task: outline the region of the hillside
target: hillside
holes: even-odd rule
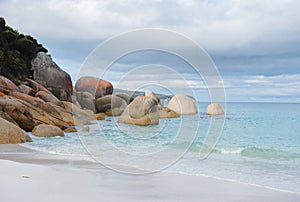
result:
[[[8,78],[17,84],[24,80],[26,78],[32,78],[31,63],[32,60],[38,52],[43,52],[47,53],[49,51],[36,41],[36,39],[31,36],[20,33],[16,30],[7,25],[4,18],[0,17],[0,74]]]

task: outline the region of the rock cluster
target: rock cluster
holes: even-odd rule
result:
[[[52,135],[47,135],[47,131],[51,131],[54,126],[62,130],[66,129],[71,126],[88,124],[90,121],[95,119],[95,117],[84,110],[76,106],[70,102],[60,100],[54,95],[44,86],[34,81],[29,79],[18,88],[14,83],[4,76],[0,76],[0,118],[6,120],[0,127],[3,132],[0,138],[2,143],[22,143],[31,139],[24,135],[25,132],[37,131],[36,127],[45,125],[48,126],[38,131],[43,131],[44,135],[50,136]],[[3,129],[7,128],[12,124],[14,126],[8,131],[4,131]],[[16,138],[17,135],[20,138]],[[7,124],[8,121],[10,124]],[[47,130],[43,129],[48,128]]]
[[[142,126],[154,124],[158,124],[160,118],[176,118],[183,114],[197,114],[197,108],[194,100],[185,95],[177,95],[173,96],[169,103],[168,107],[165,107],[161,99],[151,91],[147,90],[144,96],[138,96],[134,98],[125,93],[113,94],[114,89],[112,83],[96,77],[87,76],[79,78],[76,82],[74,88],[69,74],[61,69],[52,59],[45,48],[30,36],[26,36],[7,26],[4,19],[0,17],[0,144],[13,144],[33,141],[26,132],[31,132],[33,136],[44,137],[64,136],[64,132],[78,132],[75,126],[79,125],[84,126],[82,131],[89,132],[90,128],[88,125],[93,120],[105,120],[105,116],[119,116],[118,121],[120,123],[139,125]],[[207,107],[206,113],[209,115],[215,115],[224,114],[222,108],[214,102]]]
[[[95,113],[103,113],[108,116],[118,116],[122,114],[127,106],[134,99],[128,95],[123,93],[114,95],[112,95],[113,91],[113,85],[109,82],[95,77],[87,76],[86,77],[82,77],[76,82],[75,86],[74,99],[83,109],[87,109],[91,110]]]

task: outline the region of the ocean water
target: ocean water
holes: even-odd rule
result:
[[[108,167],[114,169],[121,165],[140,169],[159,170],[166,172],[173,172],[191,175],[199,175],[217,178],[292,192],[300,194],[300,104],[247,103],[227,103],[226,116],[207,116],[204,112],[208,103],[198,103],[199,115],[187,115],[174,119],[161,119],[159,124],[145,127],[116,123],[117,117],[110,117],[106,120],[90,126],[90,132],[65,133],[65,137],[43,138],[32,137],[34,142],[22,144],[25,146],[36,150],[68,156],[80,156],[87,157],[92,156],[91,160],[95,160]],[[204,159],[199,158],[201,149],[208,146],[204,143],[210,126],[213,130],[214,125],[209,124],[225,119],[224,126],[220,138],[208,157]],[[128,170],[117,170],[123,172],[128,173]]]

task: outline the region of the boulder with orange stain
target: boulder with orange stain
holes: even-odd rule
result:
[[[34,97],[23,93],[17,92],[10,92],[9,95],[10,96],[14,97],[27,102],[34,106],[39,108],[45,111],[46,112],[50,115],[59,119],[63,119],[62,118],[59,113],[58,113],[54,107],[53,107],[48,103],[47,103],[43,100],[37,97]]]
[[[19,91],[19,89],[12,81],[5,77],[0,75],[0,91],[4,92],[7,91]]]
[[[85,77],[81,77],[76,83],[75,87],[76,91],[88,92],[92,94],[96,99],[103,96],[107,95],[111,95],[113,92],[113,87],[111,83],[107,81],[94,77],[87,76]]]

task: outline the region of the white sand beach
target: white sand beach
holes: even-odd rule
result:
[[[117,173],[92,162],[74,158],[66,160],[65,157],[33,151],[18,145],[1,145],[0,150],[0,170],[1,174],[0,187],[0,196],[1,202],[21,201],[26,202],[38,202],[42,201],[47,202],[63,202],[68,201],[79,202],[110,201],[114,202],[123,201],[159,201],[163,202],[188,201],[296,201],[300,201],[300,195],[256,186],[243,184],[206,177],[160,172],[160,173],[137,176]]]

